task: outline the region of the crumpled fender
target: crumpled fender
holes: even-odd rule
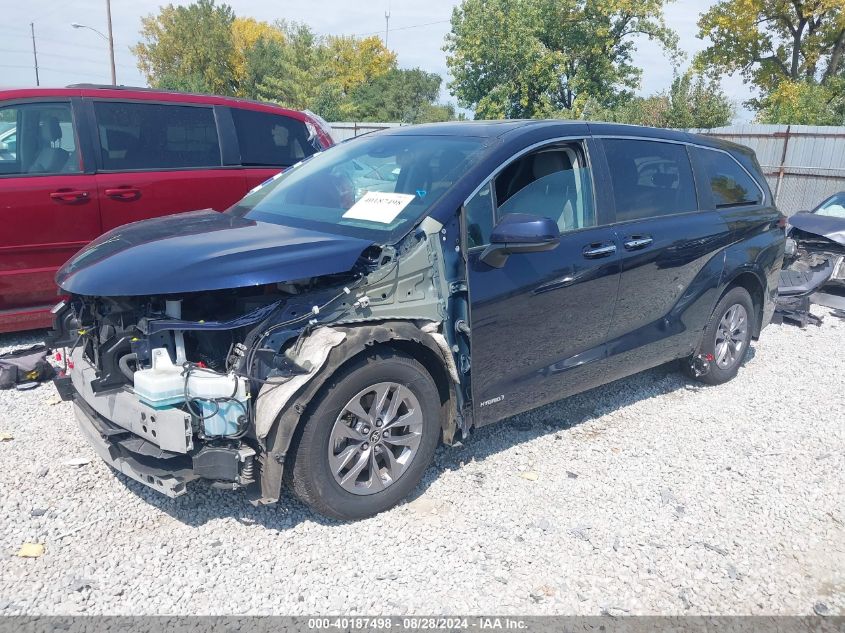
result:
[[[321,327],[303,341],[299,358],[319,361],[322,354],[317,354],[317,346],[322,345],[326,358],[308,374],[289,380],[288,384],[299,378],[304,378],[293,387],[273,397],[272,393],[279,385],[267,384],[261,389],[256,406],[256,435],[265,443],[266,451],[261,457],[261,503],[272,503],[279,499],[284,459],[296,429],[308,405],[320,389],[339,367],[361,352],[376,344],[403,341],[424,345],[442,361],[445,370],[454,382],[455,377],[452,366],[444,359],[442,349],[432,334],[422,330],[431,322],[418,325],[408,321],[382,321],[378,322]],[[315,339],[316,346],[306,348],[311,338],[321,331],[320,340]],[[303,355],[309,349],[311,357]]]
[[[796,228],[802,231],[823,237],[839,244],[845,247],[845,219],[836,217],[824,216],[808,213],[801,213],[789,217],[789,223],[791,227]]]

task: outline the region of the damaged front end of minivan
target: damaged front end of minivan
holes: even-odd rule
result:
[[[56,279],[70,298],[56,306],[49,342],[63,360],[65,370],[54,380],[63,399],[72,401],[79,427],[101,457],[114,469],[170,497],[183,496],[190,481],[203,478],[219,489],[249,488],[255,503],[272,503],[280,498],[285,459],[302,417],[335,371],[375,346],[393,347],[420,360],[435,380],[443,402],[442,440],[449,444],[471,427],[469,349],[465,272],[459,252],[460,231],[428,217],[395,244],[384,244],[259,222],[207,210],[131,225],[104,235],[67,264]]]

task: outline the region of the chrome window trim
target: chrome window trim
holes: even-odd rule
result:
[[[588,134],[559,137],[555,137],[538,142],[521,150],[504,161],[491,172],[482,182],[478,187],[471,192],[463,202],[463,206],[466,206],[473,197],[485,186],[489,183],[507,167],[512,163],[528,153],[547,145],[552,145],[561,142],[581,141],[586,142],[591,136]]]
[[[587,142],[592,136],[588,134],[557,137],[536,143],[511,156],[508,160],[500,164],[467,198],[462,205],[462,210],[476,194],[487,185],[492,185],[492,181],[506,168],[526,154],[550,146],[558,145],[562,142],[577,142],[581,143],[587,167],[590,171],[590,183],[592,200],[594,208],[592,213],[596,214],[596,184],[592,166],[592,160]],[[462,244],[468,254],[486,249],[489,244],[467,247],[465,243],[465,217],[461,222]],[[498,204],[495,198],[495,188],[491,188],[491,195],[492,209],[494,216],[494,227],[497,221]],[[573,233],[608,225],[597,225],[575,229],[566,232],[567,235]]]
[[[714,148],[691,141],[685,141],[674,139],[667,139],[628,135],[610,135],[604,134],[588,135],[574,135],[550,138],[527,147],[510,157],[499,165],[474,191],[464,200],[463,205],[467,204],[476,194],[510,164],[524,155],[546,145],[569,141],[585,141],[590,138],[599,139],[633,140],[669,143],[694,147],[705,150],[718,152],[726,155],[746,173],[758,189],[761,195],[761,205],[765,202],[767,197],[762,187],[754,175],[749,172],[730,152],[720,148]],[[595,190],[595,182],[593,178],[593,184]],[[694,167],[691,163],[694,172]]]

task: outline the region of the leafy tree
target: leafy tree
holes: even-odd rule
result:
[[[758,121],[762,123],[821,125],[845,125],[845,82],[840,76],[822,84],[800,81],[796,82],[788,80],[782,82],[769,94],[759,102],[760,106]]]
[[[276,24],[284,36],[285,44],[280,49],[276,67],[271,75],[266,76],[263,82],[257,87],[261,98],[277,102],[294,109],[307,109],[311,107],[329,80],[328,71],[328,57],[326,48],[322,46],[318,35],[307,25],[300,23],[290,23],[282,21]]]
[[[378,37],[363,38],[320,36],[305,24],[281,21],[272,25],[249,18],[237,18],[228,5],[216,5],[214,0],[199,0],[188,6],[163,6],[158,15],[142,19],[142,41],[133,49],[150,84],[154,87],[195,92],[208,92],[274,101],[290,108],[314,110],[329,120],[349,119],[419,121],[441,120],[454,117],[454,107],[436,104],[441,82],[440,76],[417,69],[406,71],[397,70],[395,53],[387,49]]]
[[[688,129],[693,128],[712,128],[728,125],[733,117],[734,111],[732,104],[714,80],[688,73],[674,78],[668,93],[660,93],[646,97],[633,97],[611,108],[603,108],[593,101],[583,111],[583,118],[657,127]]]
[[[416,68],[409,70],[394,69],[369,82],[360,84],[350,96],[352,106],[350,110],[351,118],[362,121],[372,121],[377,120],[407,123],[429,122],[454,118],[454,108],[434,105],[438,98],[442,81],[439,75]]]
[[[232,67],[234,52],[232,27],[236,16],[227,4],[216,5],[214,0],[199,0],[195,3],[183,7],[170,4],[161,8],[158,16],[150,15],[142,19],[141,35],[144,40],[131,49],[137,57],[139,69],[143,72],[149,84],[154,87],[206,92],[228,95],[235,94],[236,84]]]
[[[698,23],[700,37],[708,37],[712,43],[696,57],[696,65],[716,73],[729,73],[738,72],[765,95],[776,91],[782,82],[787,81],[794,85],[799,82],[826,84],[842,72],[845,49],[845,3],[841,0],[721,0],[702,15]],[[788,88],[784,91],[794,94],[797,89],[806,95],[815,92],[813,88]]]
[[[328,67],[328,73],[344,94],[348,94],[351,90],[360,85],[383,75],[389,71],[396,68],[396,54],[385,47],[380,38],[374,36],[361,39],[350,37],[329,36],[325,43]]]
[[[257,46],[259,42],[283,45],[284,38],[281,32],[266,22],[260,22],[252,18],[235,18],[231,27],[233,49],[231,61],[231,66],[233,78],[237,87],[236,91],[238,96],[251,97],[256,93],[255,88],[252,63],[252,52]]]
[[[734,115],[734,106],[715,80],[706,78],[700,74],[695,76],[690,72],[673,79],[668,96],[669,104],[664,127],[688,129],[693,128],[714,128],[729,125]]]
[[[477,118],[528,117],[548,116],[553,112],[572,111],[575,116],[589,99],[604,107],[611,107],[630,98],[639,84],[641,70],[633,65],[634,37],[643,36],[659,41],[671,56],[678,56],[677,37],[663,22],[663,7],[668,0],[464,0],[453,10],[451,31],[446,40],[447,64],[454,78],[450,86],[462,106],[475,109]]]

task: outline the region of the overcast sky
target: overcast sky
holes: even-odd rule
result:
[[[106,33],[105,0],[0,0],[3,18],[0,40],[0,87],[22,87],[35,85],[29,23],[34,21],[41,86],[60,86],[80,82],[109,83],[109,71],[106,42],[91,30],[71,28],[71,23],[79,22]],[[321,34],[384,35],[386,1],[352,2],[348,0],[229,0],[237,15],[270,21],[280,18],[306,22]],[[445,55],[441,50],[452,8],[459,0],[390,0],[390,34],[388,44],[397,54],[400,67],[419,67],[446,77]],[[141,16],[157,12],[161,0],[113,0],[112,9],[118,84],[146,85],[128,48],[137,42]],[[715,0],[678,0],[666,8],[667,23],[679,33],[681,46],[690,56],[704,45],[696,38],[698,14]],[[639,42],[635,62],[644,69],[641,93],[646,94],[666,89],[675,70],[657,45],[644,40]],[[728,78],[722,85],[732,100],[740,102],[750,97],[748,89],[737,78]],[[749,113],[738,110],[739,120],[749,118]],[[189,0],[176,0],[173,4],[189,4]]]

